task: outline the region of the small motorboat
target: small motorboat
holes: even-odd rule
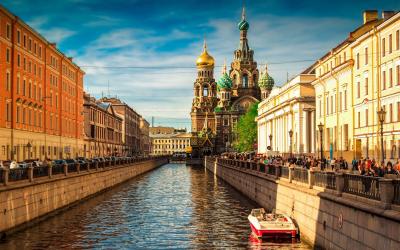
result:
[[[255,236],[260,238],[269,237],[281,237],[300,238],[299,230],[297,226],[293,220],[288,216],[284,214],[272,212],[273,213],[266,213],[264,208],[258,208],[256,209],[252,209],[251,214],[247,217],[250,223],[251,229]]]

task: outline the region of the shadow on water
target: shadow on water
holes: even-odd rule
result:
[[[226,183],[203,168],[193,168],[180,164],[168,164],[158,169],[135,178],[44,221],[31,228],[13,234],[0,244],[0,249],[91,249],[95,248],[110,249],[244,249],[277,249],[310,248],[302,243],[271,240],[260,242],[251,239],[251,232],[247,219],[248,213],[258,205],[248,199]]]

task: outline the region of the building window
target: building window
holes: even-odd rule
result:
[[[393,122],[393,105],[391,104],[389,104],[389,121],[390,123]]]
[[[368,78],[365,78],[365,95],[368,95]]]
[[[360,98],[360,82],[357,82],[357,98]]]
[[[369,64],[368,63],[368,55],[369,57],[368,52],[368,47],[366,47],[365,50],[365,65]]]
[[[19,94],[20,94],[20,76],[17,76],[16,81],[16,93]]]
[[[356,61],[357,69],[361,68],[360,67],[360,55],[361,54],[357,53],[356,57],[357,63]]]
[[[400,102],[397,102],[397,121],[400,122]]]
[[[22,91],[24,96],[26,96],[26,80],[25,79],[23,80]]]
[[[327,96],[326,99],[326,114],[329,115],[329,96]]]
[[[382,89],[385,90],[386,88],[386,71],[382,71]]]
[[[10,58],[11,60],[10,54],[10,50],[8,47],[6,50],[6,62],[9,63],[10,63]]]
[[[393,85],[393,79],[392,72],[393,74],[392,69],[393,68],[390,68],[388,73],[389,75],[389,87],[390,89]]]
[[[384,58],[385,54],[385,48],[386,50],[385,45],[385,38],[383,38],[382,41],[382,55]]]
[[[344,90],[344,109],[347,110],[347,90]]]
[[[368,109],[366,109],[365,112],[365,126],[368,126],[369,119],[368,114]]]
[[[11,26],[12,25],[8,24],[6,26],[6,35],[7,39],[9,39],[10,41],[11,37]]]
[[[20,121],[20,108],[21,107],[17,106],[16,111],[16,122],[19,123]]]
[[[6,90],[9,91],[11,90],[11,76],[10,72],[6,72]]]
[[[21,65],[21,57],[19,53],[17,56],[17,66],[20,67]]]
[[[242,82],[243,80],[242,84],[244,88],[247,88],[248,86],[248,75],[247,74],[243,74]]]
[[[11,107],[10,103],[7,102],[6,105],[6,121],[11,121]]]
[[[342,100],[343,102],[342,97],[342,92],[340,92],[339,95],[339,112],[343,111],[342,110]]]
[[[21,34],[20,30],[17,30],[17,43],[20,44],[21,42]]]
[[[398,29],[396,32],[396,50],[399,50],[400,48],[400,32]]]
[[[389,44],[389,54],[393,53],[392,52],[392,34],[390,34],[389,37],[388,44],[389,42],[388,46]]]
[[[400,65],[397,65],[396,68],[397,81],[397,85],[400,85]]]

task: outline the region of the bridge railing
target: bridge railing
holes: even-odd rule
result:
[[[394,194],[393,203],[397,205],[400,205],[400,180],[393,180],[394,192]]]
[[[167,159],[162,156],[155,156],[157,157],[152,157],[133,159],[119,159],[113,162],[105,162],[100,165],[99,162],[89,162],[82,167],[79,163],[67,164],[59,164],[51,166],[50,165],[46,165],[35,167],[31,166],[22,168],[22,167],[12,169],[0,167],[0,184],[5,185],[19,181],[24,181],[28,180],[32,183],[35,178],[46,177],[47,175],[50,179],[54,175],[68,175],[68,173],[73,173],[78,174],[82,171],[96,171],[102,168],[117,166],[125,166],[128,164],[144,162],[150,160]]]
[[[300,168],[293,168],[292,173],[292,180],[293,180],[307,184],[308,184],[308,170]]]
[[[379,177],[375,177],[355,175],[349,174],[344,174],[344,187],[343,192],[348,193],[367,198],[376,200],[380,200],[379,183]]]
[[[276,178],[284,178],[292,182],[307,184],[309,188],[319,187],[329,191],[333,194],[340,196],[346,194],[346,197],[351,199],[353,195],[381,202],[381,207],[388,209],[393,205],[397,205],[400,206],[400,178],[396,179],[392,179],[376,177],[358,175],[336,172],[329,172],[310,170],[297,167],[289,167],[272,164],[257,163],[255,162],[230,159],[224,159],[218,158],[218,163],[228,166],[242,169],[246,169],[263,173],[269,176],[273,176]]]
[[[320,187],[335,190],[336,188],[336,177],[334,172],[318,172],[320,171],[312,173],[314,174],[314,185]]]

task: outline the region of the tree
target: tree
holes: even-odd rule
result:
[[[234,129],[236,135],[234,143],[233,141],[233,146],[236,150],[240,152],[251,151],[255,148],[253,148],[254,143],[256,143],[257,139],[257,124],[255,120],[258,114],[258,102],[251,105],[247,112],[242,116],[240,118]]]

